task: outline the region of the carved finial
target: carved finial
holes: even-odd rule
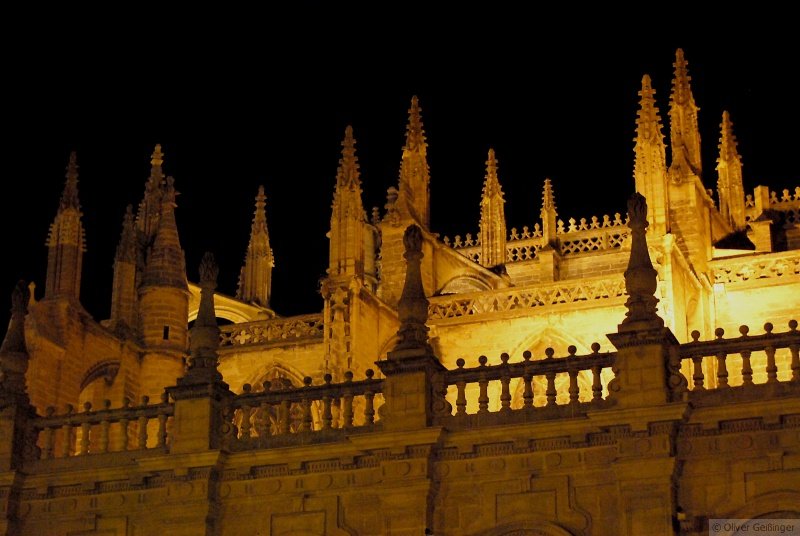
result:
[[[215,260],[214,255],[210,252],[206,252],[202,258],[199,268],[200,280],[200,286],[204,288],[209,288],[212,290],[216,288],[217,284],[217,279],[219,272],[219,268]]]
[[[190,351],[191,357],[186,375],[178,383],[208,383],[214,381],[221,380],[221,376],[217,370],[217,365],[220,331],[217,324],[214,306],[214,291],[216,287],[219,270],[212,253],[206,252],[201,261],[199,269],[201,292],[200,304],[197,318],[191,331],[190,344]]]
[[[484,199],[491,196],[498,196],[502,199],[503,195],[498,176],[498,161],[496,158],[494,149],[490,148],[488,152],[488,157],[486,163],[486,173],[483,190]]]
[[[673,64],[674,70],[674,77],[672,83],[672,91],[671,100],[678,104],[683,104],[692,98],[690,86],[691,78],[688,73],[688,63],[685,59],[683,49],[679,48],[676,51],[676,59]]]
[[[638,144],[645,141],[658,143],[663,141],[663,135],[661,131],[662,126],[658,107],[656,105],[655,96],[655,91],[652,86],[650,75],[645,74],[642,79],[642,85],[641,90],[637,93],[640,97],[640,107],[637,113],[636,128],[637,137],[635,140]]]
[[[544,182],[542,204],[542,211],[549,210],[555,211],[556,209],[554,198],[554,194],[551,181],[549,178],[546,178]]]
[[[420,151],[424,152],[426,148],[426,144],[421,116],[421,108],[419,105],[418,97],[414,95],[411,100],[411,105],[408,111],[409,117],[407,128],[406,141],[404,149],[407,151]]]
[[[733,124],[730,118],[729,112],[727,111],[723,111],[721,127],[721,135],[719,147],[720,155],[718,162],[723,161],[740,161],[740,156],[737,149],[738,143],[735,135],[733,131]]]
[[[342,144],[342,156],[339,162],[339,167],[337,171],[337,190],[341,187],[347,187],[351,189],[360,188],[360,177],[358,160],[355,148],[356,141],[353,136],[353,131],[352,126],[348,125],[345,130],[345,135]]]
[[[75,151],[71,151],[65,175],[66,180],[64,189],[62,195],[60,205],[61,209],[70,208],[80,209],[77,186],[79,174],[78,171],[79,167],[77,163],[77,156]]]
[[[163,178],[163,172],[162,168],[164,160],[164,155],[162,151],[162,147],[160,144],[156,144],[150,160],[151,164],[151,177]]]
[[[399,342],[394,350],[415,349],[432,351],[428,343],[428,329],[425,324],[427,320],[429,303],[425,295],[422,280],[420,266],[423,255],[422,250],[423,237],[421,229],[416,225],[411,225],[406,230],[403,237],[403,241],[405,249],[404,257],[407,262],[407,268],[405,282],[402,294],[398,304],[398,314],[401,326],[398,331]]]
[[[25,373],[27,369],[29,358],[25,342],[24,323],[30,296],[27,284],[21,279],[13,289],[11,299],[12,303],[11,312],[11,317],[5,337],[0,348],[0,392],[5,392],[19,394],[24,394],[26,390],[25,385]]]
[[[627,269],[624,274],[627,293],[629,297],[626,303],[628,311],[619,329],[625,329],[626,324],[638,322],[647,322],[653,327],[663,326],[663,320],[656,314],[656,305],[658,301],[654,296],[657,286],[657,272],[653,267],[647,247],[645,232],[647,225],[647,206],[646,199],[636,191],[628,201],[629,225],[632,237],[631,242],[631,252]],[[627,329],[638,329],[637,325]]]

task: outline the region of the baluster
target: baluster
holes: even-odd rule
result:
[[[127,416],[127,411],[123,413],[123,414],[119,421],[121,434],[121,451],[126,451],[128,447],[128,428],[129,420]],[[129,408],[130,403],[130,399],[124,396],[122,404],[122,408],[126,410]]]
[[[601,366],[595,365],[591,368],[593,377],[592,384],[592,401],[598,401],[602,400]]]
[[[102,419],[100,424],[101,428],[101,434],[100,441],[99,452],[103,453],[108,452],[109,440],[109,433],[110,423],[107,414],[105,414]],[[107,413],[110,409],[111,401],[107,399],[104,402],[104,409]]]
[[[510,358],[509,354],[504,352],[500,356],[504,367],[501,379],[501,394],[500,398],[501,402],[501,412],[507,412],[511,410],[510,377],[509,373],[508,362]]]
[[[792,377],[791,381],[796,382],[800,382],[800,346],[796,344],[792,344],[788,346],[791,353],[791,363]],[[799,323],[793,319],[789,321],[789,326],[792,332],[796,332],[798,324]],[[800,191],[797,191],[796,197],[800,200]]]
[[[773,346],[769,345],[764,350],[767,356],[767,365],[766,369],[767,375],[767,383],[777,383],[777,368],[775,358],[776,349]],[[768,322],[763,326],[767,336],[772,334],[773,324]]]
[[[456,416],[462,416],[466,415],[466,405],[467,405],[465,389],[466,389],[466,381],[460,380],[456,382],[457,393],[456,398]],[[463,369],[466,361],[462,358],[458,358],[455,363],[459,369]]]
[[[569,397],[569,404],[575,404],[579,403],[579,395],[580,393],[578,383],[578,370],[571,367],[575,366],[571,363],[568,371],[569,379],[569,385],[568,389]],[[576,346],[570,345],[567,350],[568,352],[568,362],[574,362],[576,359],[575,355],[577,351]]]
[[[555,385],[556,372],[546,372],[545,375],[547,380],[546,397],[547,402],[546,405],[549,406],[555,406],[557,393]]]
[[[479,381],[479,392],[478,403],[479,405],[478,414],[488,413],[488,405],[489,401],[488,392],[488,380],[486,379],[485,372],[482,372]],[[486,356],[483,355],[479,357],[480,367],[485,367],[488,360]]]
[[[84,455],[88,454],[89,450],[89,443],[90,439],[89,437],[91,424],[88,420],[84,420],[81,424],[81,435],[80,450],[79,454]],[[91,402],[84,402],[84,413],[88,418],[88,414],[91,410],[92,406]]]
[[[311,406],[312,402],[307,392],[303,392],[301,401],[302,415],[300,429],[301,432],[307,432],[312,430],[312,423],[313,423],[311,411]],[[311,386],[312,380],[310,377],[306,376],[303,380],[306,389]]]
[[[725,388],[729,387],[728,382],[728,373],[726,363],[727,353],[721,351],[716,354],[717,364],[717,388]],[[723,340],[724,328],[716,328],[714,333],[718,340]]]
[[[73,453],[73,425],[71,420],[67,420],[67,421],[64,427],[64,434],[63,457],[70,457]],[[71,404],[66,404],[66,413],[68,417],[72,415],[74,408]]]
[[[156,447],[166,447],[167,425],[168,414],[159,411],[157,418],[158,420],[158,425]],[[169,394],[165,391],[161,396],[161,402],[162,406],[167,406],[169,399]]]
[[[375,413],[374,408],[374,393],[369,390],[364,393],[365,403],[364,418],[365,416],[365,425],[374,425],[374,417]],[[365,372],[368,380],[371,380],[375,372],[371,369],[367,369]]]
[[[530,351],[524,351],[523,357],[526,367],[524,371],[523,378],[524,385],[523,388],[523,408],[533,408],[534,391],[533,388],[533,376],[527,367],[529,365],[532,355]]]
[[[332,420],[331,401],[330,390],[322,398],[323,405],[322,420],[322,430],[328,430],[332,428]],[[331,382],[332,378],[331,374],[325,374],[323,378],[326,386],[329,387]]]
[[[578,404],[579,402],[578,369],[571,369],[568,371],[569,377],[569,404]]]
[[[717,373],[717,379],[718,383],[717,388],[729,388],[728,379],[728,374],[726,362],[727,354],[724,352],[720,352],[716,354],[718,368]]]
[[[349,388],[345,388],[343,396],[343,415],[342,428],[352,428],[354,418],[353,411],[353,396],[352,392]],[[352,383],[353,375],[352,371],[346,371],[344,375],[346,384]]]
[[[693,379],[694,386],[692,390],[705,390],[704,383],[704,374],[702,370],[702,364],[703,356],[694,356],[691,358],[694,366]]]
[[[597,401],[602,400],[602,381],[601,374],[602,370],[599,365],[595,365],[591,368],[593,377],[592,382],[592,400]],[[598,354],[601,346],[596,342],[592,342],[591,347],[592,353],[596,355]],[[608,220],[608,216],[604,216],[604,221]]]
[[[288,399],[281,400],[279,419],[280,434],[290,434],[290,410],[291,404]]]
[[[138,449],[146,449],[147,445],[147,425],[148,419],[144,412],[140,412],[138,419],[138,440],[137,445]],[[149,402],[149,397],[145,395],[141,399],[141,406],[147,406]]]
[[[43,430],[43,443],[44,447],[41,453],[42,459],[50,459],[54,457],[55,433],[56,429],[51,426],[46,426]],[[51,418],[55,412],[55,408],[52,406],[47,406],[45,414],[46,418]]]

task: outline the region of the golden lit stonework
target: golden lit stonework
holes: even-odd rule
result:
[[[70,156],[64,191],[47,239],[48,262],[44,296],[32,297],[24,281],[13,288],[11,321],[0,350],[0,534],[19,535],[474,535],[576,535],[707,534],[711,518],[800,517],[800,330],[800,188],[777,192],[764,185],[745,192],[742,163],[728,111],[722,117],[715,193],[704,187],[696,104],[683,52],[678,50],[669,107],[670,151],[650,76],[642,77],[632,167],[635,192],[623,213],[584,217],[559,213],[557,197],[568,188],[544,177],[539,219],[507,230],[497,155],[488,150],[479,221],[466,224],[473,232],[442,238],[430,228],[428,151],[418,98],[412,98],[397,185],[388,189],[386,206],[367,217],[361,197],[371,178],[360,174],[353,128],[346,126],[338,168],[331,162],[332,199],[327,272],[321,281],[322,309],[284,318],[269,308],[275,258],[269,242],[265,188],[259,187],[236,298],[215,292],[219,270],[212,254],[187,270],[176,221],[180,214],[168,159],[156,145],[141,202],[125,212],[115,257],[110,319],[96,321],[82,308],[79,294],[84,242],[76,156]]]

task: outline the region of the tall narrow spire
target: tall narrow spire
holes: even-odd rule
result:
[[[676,181],[680,181],[685,177],[691,175],[701,176],[700,137],[697,114],[699,110],[695,102],[690,85],[691,78],[688,73],[687,62],[684,57],[683,50],[679,48],[676,52],[676,59],[673,65],[675,69],[670,98],[670,130],[672,157],[670,168],[670,176]]]
[[[647,207],[648,212],[647,219],[651,224],[649,229],[653,232],[660,235],[668,232],[668,200],[667,177],[665,159],[665,145],[663,139],[661,119],[654,98],[655,91],[652,87],[649,75],[644,75],[642,79],[642,88],[639,92],[640,100],[640,108],[637,113],[635,147],[635,159],[634,174],[636,191],[643,195],[648,200]]]
[[[406,134],[406,141],[403,151],[400,173],[399,196],[412,218],[417,220],[425,230],[429,227],[430,214],[429,203],[429,167],[427,161],[427,146],[421,116],[421,110],[417,96],[412,97]]]
[[[329,262],[328,275],[334,277],[344,275],[363,277],[365,264],[365,235],[366,215],[363,206],[358,160],[356,154],[352,126],[347,126],[342,144],[342,156],[339,163],[332,205],[331,224],[329,235]]]
[[[504,198],[498,176],[498,162],[496,158],[494,149],[489,148],[486,164],[486,174],[483,189],[481,203],[480,235],[481,249],[481,264],[488,267],[492,267],[505,263],[506,243],[506,226],[504,212]]]
[[[157,143],[151,156],[151,170],[145,186],[145,190],[143,198],[139,205],[136,220],[137,228],[143,235],[146,244],[152,245],[158,226],[158,222],[161,212],[161,200],[164,193],[165,183],[165,177],[163,171],[164,156],[161,145]]]
[[[263,184],[258,190],[255,200],[255,210],[251,228],[251,233],[245,257],[244,264],[241,269],[237,294],[238,299],[264,307],[269,307],[269,303],[271,291],[271,275],[274,264],[274,258],[270,244],[266,216],[266,197]]]
[[[167,177],[161,201],[161,211],[153,243],[148,256],[138,291],[138,305],[139,321],[143,343],[149,349],[173,353],[179,355],[186,351],[187,336],[188,301],[189,295],[186,274],[184,253],[181,247],[174,213],[176,192],[173,177]]]
[[[161,212],[151,252],[145,269],[142,286],[165,286],[183,289],[188,289],[185,272],[185,262],[184,253],[181,247],[174,213],[176,192],[174,188],[174,179],[168,176],[161,203]]]
[[[77,188],[78,178],[78,168],[76,154],[72,151],[66,170],[66,180],[55,218],[50,227],[46,244],[48,248],[48,263],[45,292],[45,298],[66,297],[79,299],[82,263],[82,256],[85,250],[85,235],[81,220],[81,214]]]
[[[733,126],[728,111],[723,111],[720,142],[719,146],[720,154],[717,162],[719,207],[723,216],[731,225],[734,230],[741,230],[745,228],[745,215],[744,194],[741,157],[738,152],[736,138],[733,132]]]
[[[117,248],[114,261],[113,272],[111,314],[110,318],[112,326],[116,328],[123,324],[130,328],[135,327],[136,296],[136,270],[138,254],[138,245],[132,207],[128,204],[123,221],[121,236]]]
[[[12,292],[12,300],[11,317],[7,331],[0,347],[0,392],[0,397],[5,394],[21,395],[25,396],[26,392],[25,374],[28,367],[29,357],[26,345],[24,323],[30,296],[28,288],[24,281],[19,281]]]
[[[79,167],[77,163],[77,156],[75,151],[71,151],[65,177],[66,181],[59,206],[63,209],[70,207],[80,210],[77,185],[78,183],[78,171]]]
[[[540,212],[540,216],[542,221],[542,232],[546,243],[550,245],[555,244],[557,237],[557,214],[552,184],[550,179],[546,178],[544,182],[542,200],[542,207]]]

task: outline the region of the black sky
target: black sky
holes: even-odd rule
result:
[[[487,148],[496,148],[509,228],[537,222],[543,179],[553,178],[559,217],[587,217],[624,212],[625,200],[633,190],[633,136],[641,75],[652,75],[668,141],[668,98],[675,47],[684,47],[700,113],[705,186],[716,186],[715,162],[722,109],[730,111],[743,160],[746,188],[765,183],[777,189],[800,186],[797,88],[798,44],[713,40],[713,46],[695,39],[624,35],[617,46],[591,40],[575,46],[574,36],[503,35],[502,27],[493,34],[439,38],[436,44],[393,40],[377,30],[357,39],[299,33],[286,40],[257,35],[235,46],[209,33],[204,40],[172,41],[166,50],[157,45],[105,48],[106,40],[70,39],[41,53],[9,54],[4,131],[1,227],[4,231],[3,260],[0,264],[0,301],[19,278],[36,280],[41,297],[46,263],[45,238],[57,206],[69,150],[77,150],[81,171],[79,187],[87,236],[82,292],[84,306],[99,320],[108,315],[113,256],[125,207],[141,199],[154,143],[163,144],[166,173],[175,177],[179,195],[176,215],[191,281],[204,250],[214,251],[221,265],[220,291],[233,294],[247,242],[257,185],[266,185],[269,230],[277,262],[273,275],[273,307],[282,316],[319,310],[318,281],[326,269],[330,203],[344,126],[353,124],[367,207],[384,205],[386,188],[396,184],[410,96],[419,95],[429,146],[433,231],[450,235],[476,232]],[[6,325],[6,306],[1,305],[0,322]]]

